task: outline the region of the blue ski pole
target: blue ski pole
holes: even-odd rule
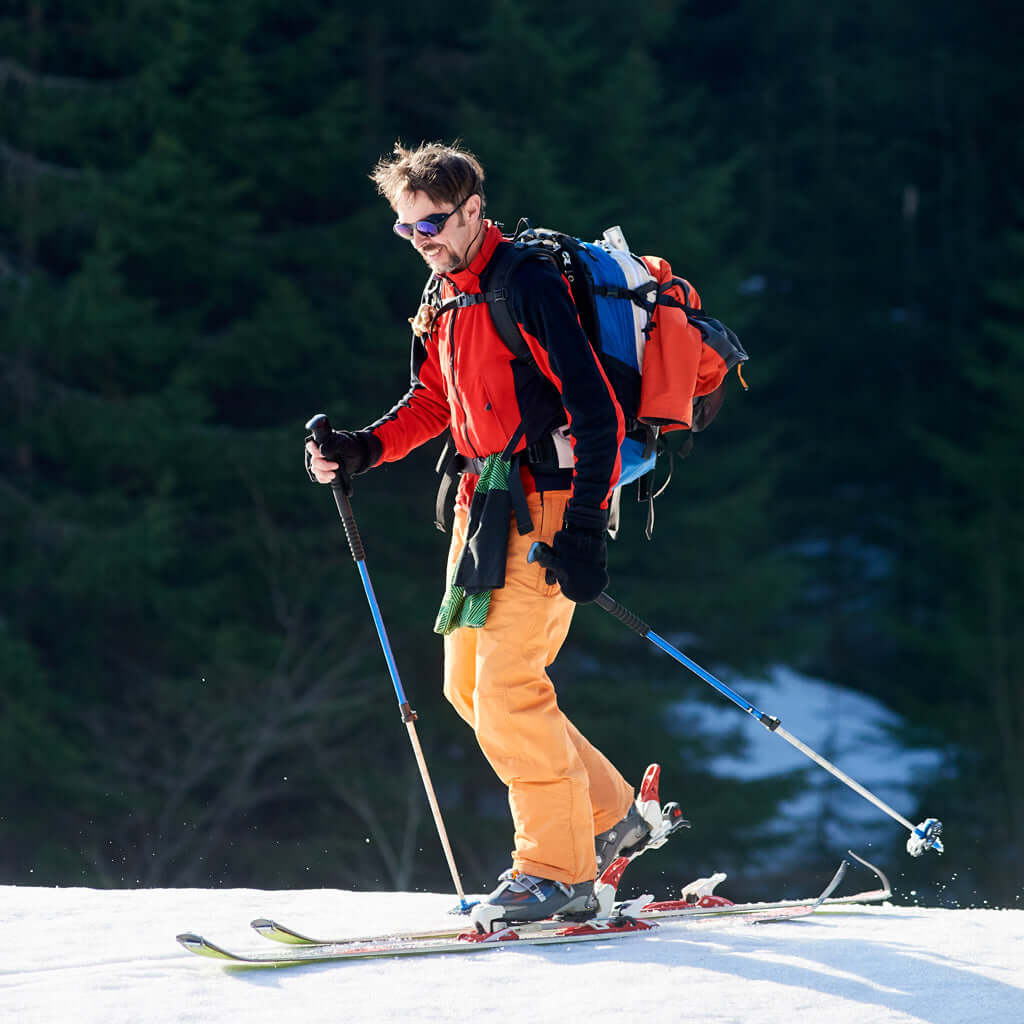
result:
[[[913,856],[920,856],[926,849],[933,848],[939,853],[943,852],[941,821],[930,817],[916,826],[833,764],[783,728],[779,718],[763,712],[652,630],[638,617],[606,593],[601,593],[595,603],[639,635],[648,640],[683,665],[756,720],[772,733],[779,736],[903,826],[911,833],[906,849]],[[528,559],[544,565],[551,548],[537,541],[531,548]]]
[[[466,899],[435,793],[415,727],[416,713],[411,708],[400,679],[398,670],[365,562],[365,554],[350,500],[352,489],[351,481],[340,466],[331,486],[337,508],[344,527],[351,553],[360,575],[379,639],[393,684],[403,721],[406,726],[431,810],[460,903],[459,912],[468,912],[471,906]],[[316,444],[321,445],[330,437],[332,430],[328,417],[319,413],[305,425]]]

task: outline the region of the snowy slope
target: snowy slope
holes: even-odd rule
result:
[[[475,1020],[545,1022],[685,1021],[756,1024],[793,1020],[850,1024],[921,1021],[931,1024],[1024,1022],[1024,911],[927,909],[885,906],[815,915],[812,919],[752,926],[709,923],[662,926],[654,936],[567,947],[503,948],[468,956],[384,960],[270,970],[235,970],[185,954],[175,942],[176,933],[194,929],[228,946],[255,948],[270,945],[249,930],[248,920],[267,915],[309,930],[334,934],[448,925],[453,896],[430,894],[374,894],[337,891],[166,890],[110,891],[0,887],[0,1020],[7,1024],[154,1024],[164,1022],[448,1022]]]

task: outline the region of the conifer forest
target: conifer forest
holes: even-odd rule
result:
[[[923,902],[1020,906],[1024,849],[1024,164],[1020,56],[1024,8],[994,2],[662,0],[632,6],[497,0],[474,9],[290,0],[9,0],[0,13],[0,884],[450,890],[451,883],[371,617],[329,490],[310,483],[303,466],[304,423],[318,411],[350,430],[372,423],[408,389],[409,328],[426,274],[421,258],[391,232],[393,216],[367,175],[397,141],[461,140],[486,167],[487,214],[511,231],[521,217],[590,239],[618,223],[635,251],[666,256],[752,355],[714,425],[675,466],[648,542],[643,509],[625,494],[623,526],[609,550],[610,593],[712,671],[742,682],[780,665],[869,695],[898,716],[897,746],[939,752],[937,767],[913,780],[908,819],[943,818],[947,853],[909,861],[902,828],[883,817],[873,856]],[[843,855],[818,829],[790,825],[783,804],[823,779],[815,765],[771,777],[723,778],[711,769],[723,751],[740,758],[753,724],[737,711],[734,733],[714,737],[672,713],[681,700],[720,705],[721,696],[595,607],[581,607],[553,673],[564,710],[631,780],[660,760],[663,797],[679,800],[694,829],[636,867],[638,885],[729,870],[739,897],[769,898]],[[432,631],[449,539],[433,527],[439,442],[357,479],[353,499],[370,573],[467,891],[487,891],[508,861],[513,836],[503,789],[441,691],[441,641]]]

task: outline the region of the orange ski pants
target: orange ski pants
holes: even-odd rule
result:
[[[584,738],[559,708],[554,686],[545,669],[553,662],[567,635],[575,606],[556,586],[546,585],[544,568],[526,561],[530,545],[539,539],[549,544],[561,527],[569,491],[527,495],[534,531],[521,537],[512,521],[505,587],[493,592],[484,628],[460,627],[445,637],[444,695],[474,730],[482,752],[509,791],[509,801],[515,828],[514,866],[523,872],[570,884],[595,878],[594,836],[613,826],[628,813],[634,791],[605,756]],[[465,544],[467,510],[459,506],[455,512],[448,570]]]

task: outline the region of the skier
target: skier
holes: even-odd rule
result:
[[[582,329],[565,279],[548,261],[526,260],[514,273],[506,300],[541,371],[514,361],[498,335],[481,294],[481,279],[499,246],[508,245],[499,226],[485,218],[484,170],[466,149],[434,143],[407,150],[399,142],[390,158],[381,158],[371,177],[398,217],[393,231],[415,247],[433,274],[434,294],[413,319],[412,386],[385,416],[359,431],[335,431],[322,446],[306,440],[307,470],[316,482],[330,484],[340,466],[350,477],[401,457],[450,429],[460,470],[448,564],[448,590],[436,629],[444,634],[444,693],[458,713],[473,728],[482,751],[507,788],[515,830],[513,864],[484,902],[488,921],[531,921],[562,913],[593,913],[595,877],[619,854],[642,846],[651,830],[623,776],[563,715],[547,671],[565,640],[576,603],[592,602],[607,587],[606,534],[611,493],[618,479],[624,417],[608,380]],[[551,546],[546,569],[526,558],[536,540]],[[508,471],[507,492],[500,466]]]

